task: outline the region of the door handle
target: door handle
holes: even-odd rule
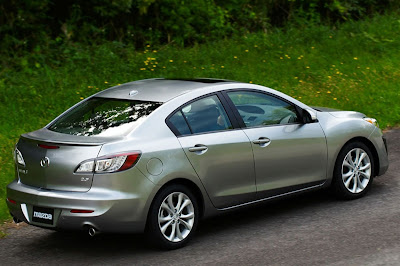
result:
[[[261,146],[266,146],[272,141],[268,138],[264,137],[260,137],[259,139],[251,141],[255,144],[259,144]]]
[[[208,147],[204,145],[200,145],[198,144],[193,147],[191,147],[187,150],[189,150],[189,152],[200,152],[208,150]]]

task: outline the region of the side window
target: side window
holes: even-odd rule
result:
[[[184,135],[191,134],[191,132],[182,114],[181,109],[174,114],[174,115],[169,118],[169,122],[174,126],[180,135]]]
[[[215,95],[200,99],[185,106],[180,110],[175,113],[169,120],[181,134],[193,134],[232,129],[232,126],[226,113],[219,99],[216,95]],[[186,123],[187,120],[188,126]]]
[[[253,127],[266,125],[287,124],[297,123],[299,120],[294,105],[269,95],[261,93],[249,91],[238,91],[236,92],[227,92],[228,95],[236,107],[246,126],[247,127]]]

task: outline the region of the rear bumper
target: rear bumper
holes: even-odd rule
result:
[[[87,230],[89,226],[103,232],[131,233],[138,232],[142,232],[145,226],[148,208],[146,193],[146,189],[142,189],[142,193],[126,192],[101,188],[93,188],[86,192],[75,192],[53,191],[27,186],[15,180],[7,186],[7,200],[8,207],[12,216],[20,220],[32,225],[53,229],[80,230]],[[54,212],[52,225],[33,221],[33,207],[51,208]],[[93,210],[93,213],[71,213],[71,210]],[[150,190],[154,187],[151,182],[144,178],[145,186]]]

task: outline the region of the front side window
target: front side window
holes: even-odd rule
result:
[[[297,123],[299,120],[296,111],[295,106],[287,102],[269,95],[251,91],[236,91],[227,93],[230,98],[236,107],[246,126],[247,127],[251,127],[272,125]]]
[[[136,101],[105,98],[92,98],[77,106],[55,121],[48,129],[56,132],[73,135],[82,136],[110,136],[123,135],[131,131],[138,125],[152,112],[161,105],[161,103],[155,102]]]
[[[200,99],[185,106],[181,109],[176,112],[169,120],[169,121],[177,130],[180,135],[188,134],[188,130],[193,134],[210,132],[231,129],[232,127],[231,123],[219,99],[216,95],[211,96]]]

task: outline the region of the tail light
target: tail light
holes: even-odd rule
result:
[[[96,159],[84,161],[85,162],[80,163],[75,171],[77,173],[92,173],[90,172],[99,173],[110,173],[123,171],[132,168],[137,162],[140,157],[141,153],[139,152],[131,152],[129,153],[124,153],[111,155],[107,156],[103,156]]]
[[[25,162],[22,155],[20,151],[16,148],[14,152],[14,158],[17,164],[18,163],[20,165],[24,166],[23,167],[27,166],[25,164]]]
[[[51,145],[41,144],[37,144],[37,146],[45,149],[59,149],[60,147],[61,146]]]

